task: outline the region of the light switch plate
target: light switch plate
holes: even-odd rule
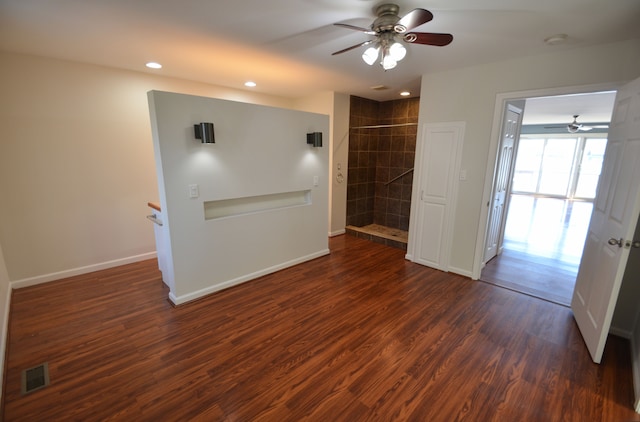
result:
[[[197,184],[191,184],[188,186],[189,190],[189,197],[192,198],[198,198],[199,196],[199,188]]]

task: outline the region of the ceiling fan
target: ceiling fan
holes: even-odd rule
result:
[[[607,125],[593,125],[589,126],[577,122],[578,115],[573,115],[573,121],[565,126],[545,126],[546,129],[560,128],[565,127],[569,133],[576,133],[580,131],[589,131],[596,128],[608,129],[610,127]]]
[[[407,32],[433,19],[432,13],[427,10],[418,8],[411,11],[401,18],[398,14],[400,6],[393,4],[382,4],[375,9],[377,17],[371,25],[369,29],[342,23],[335,23],[334,25],[361,32],[365,34],[376,36],[374,38],[333,53],[332,55],[340,54],[366,45],[374,44],[363,53],[362,58],[367,64],[372,65],[380,58],[380,64],[386,70],[394,68],[398,61],[402,60],[406,54],[406,48],[397,40],[400,39],[408,43],[438,46],[445,46],[451,43],[453,39],[452,34],[415,32]]]

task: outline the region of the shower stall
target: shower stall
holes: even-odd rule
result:
[[[370,240],[406,250],[409,221],[419,106],[419,98],[414,98],[381,102],[352,96],[350,102],[350,116],[347,203],[347,233]]]

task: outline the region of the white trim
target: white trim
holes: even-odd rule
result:
[[[474,262],[473,261],[472,276],[473,279],[479,279],[481,271],[486,233],[486,228],[488,221],[488,209],[485,205],[491,198],[491,193],[493,185],[493,178],[498,146],[500,139],[500,130],[504,108],[505,108],[508,101],[538,97],[564,95],[581,93],[594,92],[617,90],[623,83],[610,82],[591,85],[570,86],[566,87],[550,88],[502,93],[498,93],[496,96],[487,162],[481,210],[477,233]],[[526,104],[524,112],[526,113]]]
[[[334,232],[329,232],[329,237],[333,237],[345,234],[346,232],[346,230],[344,229],[339,229],[341,230],[332,231]]]
[[[412,198],[418,198],[411,201],[411,207],[406,258],[413,262],[443,271],[449,271],[451,255],[453,244],[453,237],[459,187],[459,179],[466,126],[466,121],[453,121],[451,122],[444,122],[424,123],[418,127],[414,168],[414,182],[412,188]],[[447,208],[442,237],[439,247],[441,257],[438,263],[428,263],[418,257],[422,247],[422,239],[418,231],[423,230],[422,217],[418,217],[423,207],[423,202],[420,198],[423,187],[424,162],[427,144],[431,140],[430,133],[436,130],[449,130],[455,134],[454,145],[453,169],[447,190],[446,208]],[[415,251],[419,252],[414,256]]]
[[[631,342],[631,348],[632,372],[632,376],[634,388],[635,396],[635,403],[634,408],[637,413],[640,413],[640,349],[632,337]]]
[[[636,315],[634,327],[630,338],[631,348],[632,375],[635,397],[634,408],[637,413],[640,413],[640,308]]]
[[[614,326],[610,326],[609,333],[616,336],[629,340],[632,340],[633,334],[631,331],[622,329]]]
[[[95,264],[90,265],[42,275],[9,282],[12,289],[17,289],[36,285],[60,279],[88,273],[141,261],[156,258],[157,254],[156,251],[147,253]]]
[[[451,267],[451,265],[448,270],[453,273],[470,278],[472,278],[472,273],[471,271],[455,267]]]
[[[0,346],[0,381],[4,386],[4,381],[5,375],[4,371],[5,365],[5,358],[7,346],[9,323],[10,308],[12,293],[11,285],[9,284],[7,291],[6,297],[4,299],[5,305],[3,318],[3,322],[0,333],[1,337]],[[0,388],[0,399],[2,399],[3,389],[4,388]]]
[[[176,306],[201,298],[208,295],[237,285],[275,272],[326,255],[330,253],[330,249],[325,249],[318,252],[291,260],[286,262],[233,279],[190,293],[181,296],[177,296],[172,292],[169,293],[169,300]]]

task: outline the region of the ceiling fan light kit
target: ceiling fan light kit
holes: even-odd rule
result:
[[[394,4],[382,4],[376,8],[377,18],[368,29],[347,24],[337,23],[335,25],[375,36],[375,38],[333,53],[332,56],[374,43],[372,47],[366,49],[362,56],[363,61],[370,66],[378,61],[385,71],[393,68],[406,56],[407,50],[400,41],[417,44],[440,46],[445,46],[452,42],[454,36],[450,34],[407,32],[431,20],[434,16],[426,9],[414,9],[402,18],[398,16],[399,7]]]
[[[566,127],[566,130],[570,133],[577,133],[580,131],[589,131],[595,128],[600,129],[608,129],[609,125],[600,125],[590,126],[577,122],[578,114],[574,114],[572,122],[564,126],[545,126],[545,129],[552,129],[557,128]]]
[[[551,46],[562,44],[566,42],[568,38],[568,34],[557,34],[548,37],[544,39],[544,43]]]

